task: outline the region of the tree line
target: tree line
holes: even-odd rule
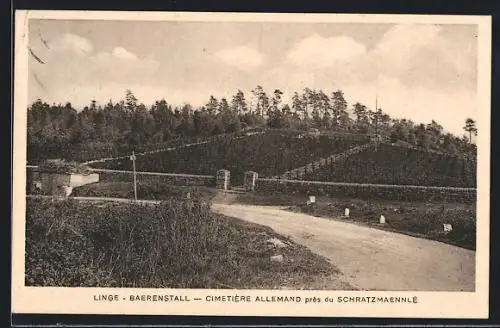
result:
[[[242,90],[238,90],[230,100],[223,98],[218,99],[212,95],[204,106],[195,107],[187,103],[180,105],[172,105],[164,99],[159,100],[149,107],[138,101],[131,90],[126,90],[124,99],[117,102],[110,101],[103,106],[92,100],[89,105],[79,110],[70,103],[50,105],[39,98],[28,107],[28,153],[33,149],[56,148],[62,151],[75,146],[96,148],[100,146],[134,148],[140,146],[165,143],[175,139],[200,138],[226,133],[232,133],[249,127],[307,130],[314,128],[321,130],[377,135],[384,136],[392,142],[403,142],[422,148],[441,151],[457,155],[475,156],[476,148],[472,141],[472,135],[478,135],[475,121],[469,118],[465,123],[464,129],[468,134],[461,137],[448,133],[443,133],[443,127],[434,121],[427,124],[413,122],[413,120],[392,118],[380,108],[373,110],[361,103],[355,102],[350,109],[341,89],[328,93],[308,88],[293,94],[290,104],[282,102],[282,90],[276,89],[269,94],[259,85],[251,91],[251,103]]]

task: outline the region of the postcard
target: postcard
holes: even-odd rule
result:
[[[197,315],[238,316],[453,318],[488,318],[491,47],[491,16],[158,12],[44,11],[20,10],[15,13],[12,292],[12,313]]]

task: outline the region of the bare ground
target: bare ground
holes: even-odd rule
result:
[[[293,241],[308,247],[311,251],[328,259],[341,271],[347,284],[362,290],[409,291],[475,291],[475,252],[469,250],[435,241],[413,237],[396,233],[333,220],[326,220],[300,213],[292,213],[275,206],[259,206],[215,203],[212,208],[215,212],[271,227],[278,233],[287,236]],[[338,289],[338,284],[331,289]]]

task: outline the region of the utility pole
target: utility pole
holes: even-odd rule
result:
[[[375,112],[375,134],[378,139],[378,96],[376,93],[376,97]]]
[[[133,162],[133,172],[134,190],[134,198],[136,202],[137,200],[137,187],[136,170],[135,162],[136,158],[135,153],[133,150],[132,155],[130,158]]]

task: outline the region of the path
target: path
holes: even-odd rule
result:
[[[329,259],[344,275],[348,283],[363,290],[418,291],[474,291],[475,281],[475,252],[435,241],[418,238],[344,222],[313,217],[305,214],[288,212],[277,207],[228,204],[213,204],[213,211],[270,227],[278,233],[289,237],[294,241],[307,247],[312,251]]]

